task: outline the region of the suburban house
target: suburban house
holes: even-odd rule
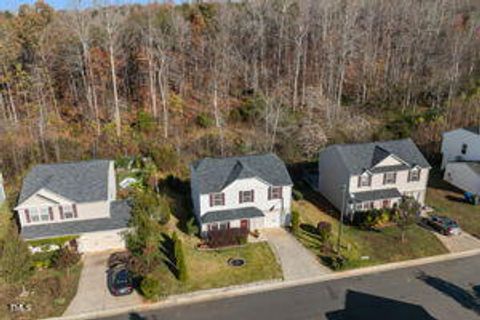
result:
[[[444,180],[461,189],[476,194],[480,194],[480,126],[475,127],[466,127],[443,133],[443,137],[441,150],[442,154],[442,169],[444,169]]]
[[[51,238],[70,235],[77,236],[78,247],[81,252],[99,251],[113,249],[121,249],[125,246],[122,234],[126,229],[130,216],[130,207],[126,201],[116,201],[116,183],[114,165],[113,161],[103,160],[94,160],[81,162],[58,164],[37,165],[25,177],[22,188],[16,208],[23,238],[27,240]]]
[[[443,133],[441,150],[442,156],[442,169],[445,169],[448,163],[452,162],[467,161],[480,161],[480,125],[478,126],[461,128]]]
[[[4,188],[4,184],[3,184],[4,182],[2,174],[0,172],[0,205],[5,201],[6,197],[5,189]]]
[[[193,163],[190,167],[191,173],[191,193],[195,216],[201,228],[202,235],[206,235],[209,230],[221,230],[233,228],[245,228],[251,230],[266,228],[275,228],[290,224],[291,193],[293,184],[285,165],[275,154],[264,154],[239,157],[223,158],[206,158]]]
[[[339,210],[343,210],[348,214],[360,211],[365,211],[376,208],[391,208],[398,204],[404,195],[415,198],[420,204],[424,205],[430,166],[420,151],[411,139],[356,144],[332,145],[321,151],[319,158],[319,191]]]

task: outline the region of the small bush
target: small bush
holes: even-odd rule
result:
[[[151,300],[158,297],[160,293],[161,288],[160,287],[160,282],[154,277],[150,275],[148,275],[142,279],[140,286],[140,290],[143,295],[148,299]]]
[[[293,189],[292,191],[292,195],[294,200],[299,201],[304,199],[303,193],[300,191],[296,189]]]
[[[173,233],[172,239],[174,243],[174,250],[175,260],[177,272],[177,277],[179,281],[185,282],[187,279],[187,269],[186,262],[184,254],[182,241],[179,239],[176,233]]]
[[[80,260],[81,256],[78,252],[67,247],[63,247],[57,251],[53,258],[53,266],[58,269],[66,269],[71,267],[78,263]]]
[[[331,223],[324,221],[322,221],[317,224],[317,231],[320,238],[323,243],[327,242],[331,237],[332,231],[332,227]]]
[[[291,229],[293,234],[298,234],[300,229],[300,221],[299,212],[295,210],[292,210],[291,217]]]
[[[342,269],[345,265],[347,261],[346,258],[340,255],[327,255],[329,256],[324,256],[322,257],[322,261],[329,267],[334,270],[338,270]]]
[[[0,277],[8,283],[21,283],[31,276],[33,269],[31,255],[27,244],[23,241],[19,235],[15,224],[13,222],[8,228],[6,236],[4,240],[0,242]]]
[[[221,247],[237,245],[241,245],[247,243],[248,233],[248,229],[236,228],[221,230],[213,230],[208,232],[207,241],[208,246],[212,248],[217,248]]]
[[[193,236],[198,234],[199,232],[199,228],[194,217],[191,217],[186,223],[186,231],[188,235]]]
[[[203,112],[199,114],[198,114],[196,118],[196,123],[199,127],[206,128],[212,127],[215,123],[215,120],[207,113]]]

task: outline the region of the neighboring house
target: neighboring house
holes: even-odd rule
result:
[[[480,162],[449,162],[446,166],[444,176],[444,180],[457,187],[465,191],[468,191],[474,194],[480,194]]]
[[[25,240],[50,238],[69,235],[78,235],[79,251],[86,252],[125,248],[122,233],[126,229],[130,216],[130,206],[124,201],[116,201],[116,183],[114,165],[113,161],[103,160],[95,160],[73,163],[39,165],[34,167],[24,179],[16,210],[21,227],[21,234]]]
[[[191,164],[191,192],[195,216],[201,228],[202,236],[210,230],[237,228],[246,228],[250,230],[281,227],[290,223],[292,182],[284,163],[275,154],[267,154],[219,159],[206,158]]]
[[[376,208],[391,208],[398,204],[403,196],[410,196],[416,199],[420,204],[424,205],[430,166],[420,151],[411,139],[358,144],[340,145],[333,145],[328,147],[320,153],[319,162],[319,191],[339,210],[345,209],[345,212],[350,213],[357,211],[364,211]]]
[[[3,184],[4,182],[2,174],[0,172],[0,205],[5,201],[6,197],[5,189],[4,188],[4,184]]]
[[[480,161],[480,126],[473,127],[466,127],[443,133],[441,150],[442,156],[442,164],[441,168],[444,170],[449,162],[466,161]]]
[[[441,149],[442,155],[442,169],[444,169],[444,180],[461,189],[476,194],[480,194],[480,126],[474,127],[466,127],[443,133],[442,138],[442,145]]]

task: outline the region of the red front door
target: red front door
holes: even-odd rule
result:
[[[244,219],[246,220],[241,220],[240,223],[240,228],[244,229],[248,229],[249,225],[248,220]]]

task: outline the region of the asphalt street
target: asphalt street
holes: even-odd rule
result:
[[[108,318],[118,320],[138,320],[142,319],[155,320],[168,320],[183,319],[187,320],[236,319],[264,319],[268,320],[299,319],[316,319],[338,320],[342,319],[375,320],[445,319],[451,320],[480,319],[480,256],[472,257],[379,273],[312,284],[193,304],[159,309],[138,314],[134,313]]]

